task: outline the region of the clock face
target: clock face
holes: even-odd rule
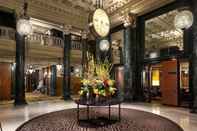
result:
[[[100,37],[104,37],[107,36],[110,30],[110,22],[109,18],[107,14],[104,10],[99,8],[100,9],[96,9],[96,10],[93,14],[92,20],[93,26],[93,27],[95,31]]]

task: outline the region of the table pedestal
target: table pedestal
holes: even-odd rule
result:
[[[104,126],[116,123],[116,122],[120,122],[121,120],[121,104],[118,104],[118,119],[112,119],[111,116],[111,104],[108,105],[108,117],[98,117],[95,119],[96,118],[91,118],[90,115],[90,105],[86,105],[86,119],[82,120],[81,118],[80,120],[80,107],[79,109],[80,104],[78,102],[77,105],[77,119],[80,126],[87,127],[97,127]]]

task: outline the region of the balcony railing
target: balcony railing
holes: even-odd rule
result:
[[[63,48],[64,42],[62,38],[51,36],[42,34],[38,34],[34,33],[34,34],[28,36],[28,41],[33,42],[46,46],[52,46],[59,47]]]
[[[15,30],[12,28],[11,28],[0,26],[0,39],[13,40],[15,40]]]
[[[34,33],[34,34],[28,36],[27,39],[31,44],[31,42],[34,43],[39,44],[44,46],[48,46],[57,47],[63,48],[64,44],[64,42],[62,38],[51,36],[43,34]],[[0,26],[0,39],[13,40],[15,40],[15,29],[7,27]],[[81,47],[81,42],[79,41],[72,41],[71,45],[71,49],[74,50],[81,50],[82,46]]]
[[[82,49],[82,45],[80,41],[72,41],[71,45],[71,49],[74,50],[81,50]]]

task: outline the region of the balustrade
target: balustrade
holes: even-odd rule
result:
[[[82,49],[82,45],[80,41],[72,41],[71,45],[71,49],[74,50],[81,50]]]
[[[28,41],[32,42],[36,43],[35,42],[45,46],[51,46],[60,47],[62,48],[64,43],[62,38],[60,38],[52,36],[42,34],[38,34],[34,33],[34,34],[28,36]]]
[[[46,35],[44,34],[34,33],[30,35],[27,38],[27,39],[31,44],[31,42],[35,44],[36,43],[37,43],[41,45],[46,46],[59,47],[63,48],[64,44],[63,46],[64,43],[62,38]],[[0,39],[13,40],[15,40],[15,29],[7,27],[0,26]],[[72,41],[71,45],[71,49],[74,50],[81,50],[82,46],[80,41]]]
[[[4,39],[15,40],[15,30],[12,28],[0,26],[0,39]]]

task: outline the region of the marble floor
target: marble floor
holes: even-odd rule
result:
[[[37,102],[31,103],[25,106],[15,107],[11,105],[8,105],[0,106],[0,120],[2,124],[3,128],[3,131],[13,131],[20,125],[26,121],[37,116],[47,113],[55,111],[62,110],[70,108],[76,108],[76,104],[74,102],[70,101],[57,100],[53,100],[51,101],[47,101]],[[130,108],[154,113],[165,117],[168,118],[177,123],[185,130],[183,131],[197,131],[197,114],[191,114],[188,109],[171,107],[159,105],[159,104],[138,103],[123,103],[121,108]]]

